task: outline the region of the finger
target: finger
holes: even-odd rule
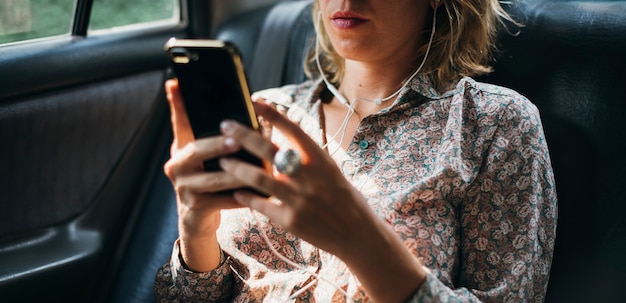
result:
[[[189,174],[191,172],[196,172],[202,169],[204,161],[228,155],[239,151],[241,147],[233,138],[219,136],[217,137],[209,137],[197,140],[187,144],[181,149],[172,154],[170,159],[166,164],[166,173],[169,175]]]
[[[222,171],[217,171],[215,172],[210,172],[194,174],[185,176],[179,179],[178,186],[184,188],[177,188],[180,190],[185,190],[199,194],[214,194],[222,192],[241,188],[247,186],[243,182],[234,177],[234,176]]]
[[[259,94],[257,93],[253,93],[251,96],[251,98],[253,102],[270,103],[268,100]]]
[[[265,170],[254,165],[234,158],[221,158],[219,163],[221,168],[226,172],[230,174],[247,186],[266,194],[281,197],[289,196],[291,192],[291,188],[287,183],[275,178]]]
[[[181,204],[185,206],[186,209],[193,211],[215,210],[228,209],[241,207],[243,206],[234,199],[232,193],[197,193],[189,191],[178,191],[179,194],[178,198]],[[183,189],[182,185],[177,188]]]
[[[286,117],[268,105],[261,103],[255,103],[254,106],[257,114],[265,119],[275,127],[281,131],[282,133],[289,141],[294,143],[301,153],[303,165],[309,163],[309,155],[307,154],[313,151],[320,150],[319,146],[296,124],[291,121]]]
[[[272,132],[272,125],[266,120],[259,116],[257,118],[259,125],[260,132],[262,133],[263,137],[267,138],[271,138]],[[252,97],[253,102],[255,102],[264,103],[269,105],[274,108],[276,108],[275,104],[270,102],[266,99],[262,97],[257,94],[253,94]]]
[[[285,209],[281,203],[273,203],[270,199],[260,196],[248,191],[236,191],[234,194],[235,201],[241,205],[248,207],[257,211],[266,216],[281,226],[285,221]]]
[[[170,79],[165,82],[165,90],[171,113],[171,120],[174,138],[174,142],[171,149],[181,149],[190,142],[194,140],[193,134],[179,89],[178,80],[176,79]]]
[[[276,146],[267,139],[260,133],[232,120],[226,120],[221,123],[220,127],[223,135],[234,139],[245,149],[255,156],[264,160],[271,161],[278,150]]]

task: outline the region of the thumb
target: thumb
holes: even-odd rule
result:
[[[168,79],[165,84],[165,90],[171,113],[171,121],[174,138],[172,148],[179,150],[189,143],[195,140],[184,105],[182,97],[180,93],[178,81],[177,79]]]

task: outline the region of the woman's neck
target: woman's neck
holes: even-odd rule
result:
[[[405,62],[401,62],[394,64],[372,64],[347,60],[345,61],[345,73],[339,90],[350,103],[358,102],[354,106],[358,113],[360,109],[370,112],[376,112],[383,108],[390,106],[395,101],[395,96],[391,96],[402,87],[414,71],[412,67]],[[381,104],[376,104],[374,100],[382,100]],[[372,102],[361,102],[366,100]]]

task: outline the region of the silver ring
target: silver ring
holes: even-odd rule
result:
[[[281,149],[275,154],[274,159],[274,165],[277,171],[282,174],[287,175],[291,175],[295,173],[302,165],[301,158],[300,154],[296,151],[292,149]]]

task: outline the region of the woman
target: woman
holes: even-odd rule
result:
[[[156,291],[160,301],[314,302],[543,301],[548,280],[556,223],[556,195],[549,157],[537,109],[526,99],[511,90],[476,82],[469,77],[490,71],[486,64],[500,17],[507,17],[496,0],[372,0],[364,1],[316,0],[314,7],[318,44],[312,55],[312,66],[323,71],[314,80],[257,94],[255,108],[266,126],[274,127],[270,140],[229,120],[222,123],[222,136],[193,141],[175,79],[166,83],[175,135],[171,158],[164,167],[177,192],[180,237],[174,247],[172,258],[157,274]],[[228,157],[234,152],[244,148],[277,166],[272,173]],[[208,158],[219,158],[223,172],[204,173],[200,164]],[[245,189],[227,195],[219,192],[249,186],[272,197],[268,199]],[[295,153],[281,152],[290,147]]]

